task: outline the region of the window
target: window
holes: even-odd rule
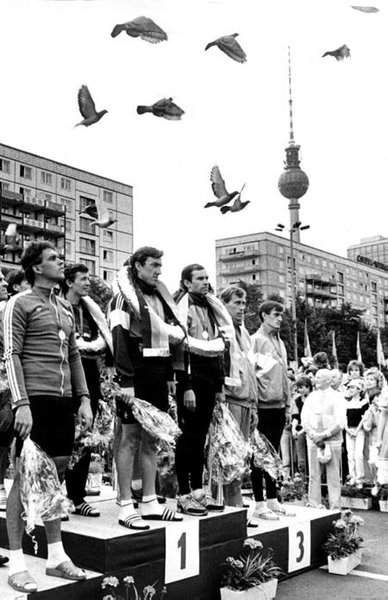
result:
[[[372,281],[371,283],[372,291],[373,292],[377,292],[377,283]]]
[[[22,177],[26,179],[31,179],[32,177],[32,172],[31,168],[23,165],[20,165],[20,177]]]
[[[91,275],[95,275],[95,261],[87,259],[80,257],[80,262],[86,266],[88,268]]]
[[[86,207],[90,205],[94,205],[95,207],[96,203],[95,200],[84,196],[80,196],[80,211],[83,211]]]
[[[105,190],[103,192],[103,201],[108,204],[113,204],[113,193],[109,191]]]
[[[84,253],[95,255],[95,250],[96,244],[95,240],[91,240],[87,238],[83,238],[81,237],[79,238],[80,242],[80,251]]]
[[[52,174],[44,171],[41,171],[41,179],[42,183],[49,185],[52,185]]]
[[[109,230],[105,229],[103,231],[103,240],[108,243],[112,243],[113,241],[113,232]]]
[[[23,195],[25,198],[29,198],[31,195],[31,189],[22,187],[19,188],[19,193]]]
[[[10,171],[10,161],[2,159],[0,159],[0,171],[2,171],[6,173],[9,173]]]
[[[44,199],[49,202],[52,201],[52,194],[45,193],[44,195]]]
[[[95,228],[92,224],[94,222],[84,217],[80,217],[79,221],[80,231],[84,233],[93,234],[95,234]]]
[[[70,256],[71,258],[72,252],[72,243],[70,241],[66,241],[65,247],[66,251],[66,256],[68,260]]]
[[[9,184],[8,182],[4,182],[0,181],[0,189],[4,190],[8,190],[9,188]]]
[[[103,260],[110,263],[113,263],[113,251],[109,250],[103,250]]]
[[[72,199],[64,198],[60,198],[59,200],[59,204],[62,204],[66,209],[67,215],[71,215],[73,214],[74,206],[74,200]]]
[[[71,234],[73,229],[72,224],[73,223],[69,220],[66,220],[66,222],[65,229],[66,233],[70,233]]]
[[[337,275],[337,280],[341,283],[345,282],[344,281],[344,276],[343,272],[339,272],[338,270]]]
[[[113,279],[114,274],[113,271],[107,270],[103,270],[103,280],[107,282],[108,283],[110,283]]]
[[[252,280],[256,280],[256,274],[253,274],[252,276]]]
[[[252,265],[255,265],[256,263],[255,259],[252,259]]]
[[[67,178],[63,177],[61,177],[60,182],[60,188],[64,190],[69,191],[71,190],[71,180]]]

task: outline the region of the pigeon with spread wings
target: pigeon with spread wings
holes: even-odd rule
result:
[[[232,59],[240,63],[246,62],[247,58],[246,54],[240,45],[235,38],[240,34],[235,33],[234,34],[220,37],[212,42],[208,43],[205,48],[205,51],[212,47],[212,46],[216,46],[228,56]]]
[[[100,228],[107,228],[118,220],[110,216],[110,214],[107,205],[101,200],[98,197],[96,200],[96,205],[90,205],[86,207],[83,212],[90,215],[95,219],[91,224]],[[94,217],[97,211],[97,218]]]
[[[86,85],[82,85],[78,92],[78,104],[83,120],[75,125],[75,127],[82,125],[87,127],[99,121],[108,111],[104,109],[105,110],[100,111],[96,111],[95,104],[90,93],[88,88]]]
[[[232,212],[232,213],[241,211],[242,210],[251,202],[249,201],[250,200],[242,202],[241,199],[240,193],[235,199],[233,205],[228,206],[224,206],[220,208],[220,211],[224,214],[227,212]]]
[[[155,116],[164,118],[168,120],[180,120],[184,112],[181,108],[172,101],[172,98],[164,98],[151,105],[137,105],[137,112],[140,116],[145,113],[151,113]]]
[[[221,207],[229,203],[233,199],[237,196],[239,196],[245,185],[241,188],[240,192],[236,191],[229,193],[226,188],[224,179],[222,177],[218,166],[214,166],[211,171],[210,178],[211,182],[213,191],[217,199],[213,202],[209,202],[204,206],[207,208],[212,206]]]
[[[123,30],[128,35],[132,37],[139,37],[147,42],[155,44],[168,39],[166,32],[151,19],[143,16],[141,16],[125,23],[115,25],[111,33],[111,37],[117,37]]]
[[[377,7],[371,6],[366,6],[352,5],[351,8],[366,13],[375,13],[379,12],[379,9]]]
[[[341,61],[345,58],[350,58],[350,51],[349,47],[345,44],[332,51],[327,51],[321,56],[323,57],[327,56],[331,56],[335,57],[337,61]]]

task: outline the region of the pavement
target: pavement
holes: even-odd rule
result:
[[[360,530],[360,534],[364,539],[362,562],[353,572],[346,576],[335,575],[329,574],[326,568],[316,569],[290,578],[279,583],[276,600],[388,600],[388,514],[377,510],[361,511],[352,511],[364,519],[364,524]]]

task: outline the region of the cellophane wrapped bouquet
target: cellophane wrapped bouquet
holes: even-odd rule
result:
[[[267,472],[274,481],[281,477],[282,470],[282,462],[280,457],[273,446],[263,433],[262,433],[256,428],[251,436],[251,443],[254,465],[259,468]]]
[[[167,413],[160,410],[148,402],[138,398],[134,398],[132,402],[131,407],[134,416],[143,428],[155,441],[158,448],[163,444],[164,449],[174,447],[177,439],[182,432],[172,417]]]
[[[49,521],[60,518],[72,510],[72,504],[62,492],[55,464],[51,458],[35,443],[29,437],[24,441],[19,461],[21,502],[24,510],[21,516],[25,522],[25,530],[33,538],[35,554],[37,550],[37,543],[32,535],[37,519],[44,521]]]
[[[241,477],[246,470],[250,449],[249,445],[244,438],[236,421],[228,407],[223,403],[217,403],[214,409],[208,435],[208,465],[209,477],[213,482],[227,484]]]
[[[100,399],[98,413],[91,430],[84,430],[81,426],[76,416],[75,437],[75,441],[72,455],[69,462],[68,468],[71,469],[76,465],[83,455],[85,448],[94,448],[101,456],[110,444],[113,438],[114,422],[115,416],[111,404]]]
[[[163,441],[161,441],[159,445],[158,454],[158,468],[160,477],[164,480],[170,480],[171,478],[175,478],[175,451],[174,446]],[[177,423],[177,408],[175,398],[171,395],[169,395],[169,404],[168,413],[175,423]]]

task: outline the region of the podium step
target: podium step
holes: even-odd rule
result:
[[[26,556],[26,563],[29,571],[36,581],[38,586],[38,591],[32,594],[25,594],[13,590],[7,583],[9,572],[8,563],[0,567],[0,596],[1,600],[47,600],[51,599],[60,600],[91,600],[91,598],[98,598],[100,593],[102,576],[101,573],[87,571],[87,580],[80,582],[73,582],[63,579],[55,577],[50,577],[45,575],[45,560],[34,556]],[[0,547],[0,554],[4,556],[9,556],[9,550]]]

